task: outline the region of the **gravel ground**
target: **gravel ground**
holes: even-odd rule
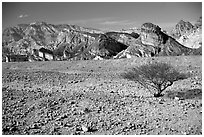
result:
[[[202,56],[182,56],[180,57],[167,57],[145,58],[138,58],[114,60],[90,61],[79,61],[39,62],[2,63],[2,133],[5,135],[19,134],[60,135],[81,135],[86,134],[101,135],[139,135],[143,134],[152,135],[202,135],[202,75]],[[119,75],[135,65],[140,65],[152,60],[169,62],[181,71],[191,74],[188,79],[175,82],[172,87],[167,88],[163,97],[154,98],[149,91],[145,89],[139,84],[124,79]]]

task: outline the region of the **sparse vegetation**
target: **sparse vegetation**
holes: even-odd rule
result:
[[[187,75],[178,71],[172,66],[170,64],[159,62],[152,62],[152,63],[141,65],[142,66],[132,68],[132,70],[127,72],[128,73],[123,74],[123,77],[130,80],[140,83],[143,86],[149,89],[149,87],[153,88],[156,93],[154,93],[154,96],[157,97],[162,96],[162,92],[168,87],[172,85],[175,81],[181,80],[187,78]],[[151,89],[150,91],[152,91]]]

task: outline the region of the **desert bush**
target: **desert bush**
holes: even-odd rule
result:
[[[154,97],[157,97],[162,96],[162,92],[168,87],[172,85],[175,81],[181,80],[187,78],[187,74],[179,72],[179,71],[174,68],[174,67],[167,63],[159,62],[151,62],[153,63],[146,64],[136,67],[132,68],[131,70],[126,73],[122,74],[122,76],[126,79],[137,82],[139,83],[150,91],[154,93]],[[149,89],[149,87],[153,88],[153,90]]]

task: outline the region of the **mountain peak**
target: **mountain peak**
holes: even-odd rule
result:
[[[182,20],[180,20],[176,25],[172,31],[172,35],[177,38],[181,37],[183,34],[188,33],[192,31],[194,27],[190,22]]]
[[[180,24],[187,23],[183,20],[181,20],[177,23]]]
[[[149,22],[142,24],[141,29],[143,31],[147,31],[156,32],[160,32],[161,30],[161,28],[159,26]]]
[[[172,34],[171,35],[180,43],[186,46],[187,47],[192,48],[196,48],[194,49],[201,47],[202,43],[202,17],[200,17],[195,24],[196,25],[192,25],[190,22],[181,20],[177,23],[175,27],[172,31]]]
[[[47,23],[43,21],[37,21],[35,22],[29,24],[31,25],[47,25]]]

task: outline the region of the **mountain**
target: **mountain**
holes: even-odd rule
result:
[[[74,25],[56,25],[48,24],[44,22],[37,22],[29,24],[23,25],[19,25],[15,27],[8,28],[3,31],[3,56],[6,56],[7,54],[22,55],[33,55],[33,50],[42,48],[43,47],[49,50],[53,51],[54,55],[59,60],[69,59],[73,58],[78,59],[91,59],[98,55],[105,58],[109,58],[127,47],[126,45],[122,44],[111,38],[105,35],[104,35],[102,31],[96,29],[86,28]],[[79,55],[80,57],[75,58]]]
[[[194,26],[189,22],[187,20],[186,22],[182,20],[180,20],[176,25],[174,29],[172,31],[172,35],[173,37],[178,38],[182,36],[183,34],[188,33],[192,31]]]
[[[202,45],[202,17],[200,17],[193,26],[190,22],[186,22],[182,20],[177,23],[175,27],[172,31],[172,35],[178,42],[187,47],[195,49],[199,49]]]
[[[162,56],[170,56],[187,55],[191,54],[191,49],[186,47],[185,47],[179,43],[173,38],[162,32],[160,27],[151,23],[145,23],[141,26],[141,30],[140,35],[136,38],[129,39],[130,41],[131,42],[127,42],[123,43],[128,45],[128,48],[121,52],[116,56],[113,58],[119,58],[135,56],[140,57]],[[125,41],[120,41],[123,42]]]
[[[139,28],[129,29],[129,30],[105,32],[100,30],[91,28],[87,28],[75,25],[63,24],[56,25],[52,24],[48,24],[45,22],[36,22],[29,24],[20,24],[14,27],[7,28],[3,31],[2,38],[2,51],[3,61],[9,55],[25,55],[34,60],[43,60],[39,53],[36,53],[36,51],[40,51],[41,48],[48,50],[55,60],[86,60],[99,58],[101,59],[118,58],[122,58],[122,54],[129,54],[132,56],[142,57],[151,56],[159,56],[182,55],[187,55],[192,54],[192,49],[185,47],[179,43],[173,38],[162,32],[160,27],[151,23],[145,23]]]

